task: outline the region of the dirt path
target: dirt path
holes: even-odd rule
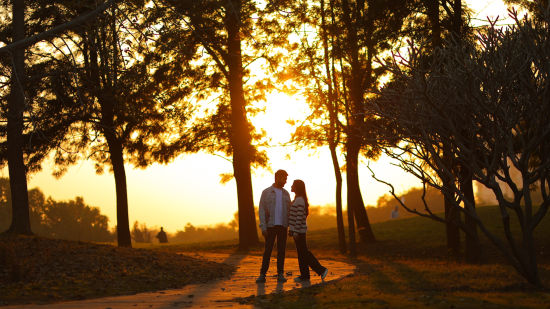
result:
[[[275,277],[276,271],[276,259],[272,258],[267,276],[267,282],[263,284],[256,284],[255,280],[258,275],[262,257],[235,254],[231,255],[206,253],[207,254],[195,254],[190,256],[226,263],[237,266],[237,271],[229,278],[221,279],[202,284],[192,284],[179,289],[152,292],[129,295],[43,305],[8,306],[2,309],[39,308],[57,308],[66,309],[70,308],[105,309],[152,308],[220,308],[226,307],[241,308],[253,308],[249,305],[242,305],[231,300],[238,297],[247,297],[253,295],[262,295],[300,288],[306,286],[294,282],[293,278],[299,275],[297,259],[288,257],[285,261],[288,282],[284,283],[278,283]],[[324,282],[327,282],[341,278],[354,272],[355,266],[341,262],[325,260],[319,261],[330,270]],[[322,282],[319,276],[312,272],[310,285],[318,284]]]

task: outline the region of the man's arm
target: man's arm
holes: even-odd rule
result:
[[[261,195],[259,205],[259,222],[260,220],[259,226],[261,230],[265,237],[265,233],[267,230],[267,225],[265,212],[266,204],[266,190],[264,190]]]

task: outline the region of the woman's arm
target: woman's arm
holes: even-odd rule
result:
[[[295,203],[291,203],[289,211],[289,218],[288,216],[289,224],[289,231],[293,232],[297,229],[295,227],[296,225],[296,221],[297,205],[296,207]]]

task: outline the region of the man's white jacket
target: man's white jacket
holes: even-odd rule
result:
[[[262,231],[266,231],[268,227],[273,227],[275,218],[274,211],[275,213],[276,196],[275,187],[271,186],[262,191],[259,206],[259,216],[260,222],[259,226]],[[291,201],[289,192],[283,188],[282,191],[282,207],[282,219],[284,227],[288,227],[288,217],[290,205]]]

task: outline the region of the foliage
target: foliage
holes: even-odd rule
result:
[[[69,240],[90,241],[110,241],[113,237],[108,229],[108,219],[105,215],[101,215],[97,207],[91,207],[85,204],[82,197],[77,197],[73,200],[59,202],[49,198],[45,201],[43,214],[38,214],[42,219],[42,223],[44,230],[42,233],[37,231],[37,235]]]
[[[100,213],[99,208],[86,205],[82,197],[77,197],[73,200],[65,201],[56,201],[51,198],[46,199],[39,188],[29,190],[30,217],[32,230],[37,236],[69,240],[88,241],[99,241],[103,242],[112,240],[113,236],[108,229],[108,218]],[[5,178],[0,178],[0,231],[6,230],[9,226],[11,215],[11,194],[9,188],[9,180]]]
[[[132,238],[135,242],[142,243],[150,243],[152,242],[152,238],[154,231],[150,230],[146,225],[145,223],[139,224],[139,222],[135,220],[133,227],[131,231]]]
[[[20,81],[25,90],[25,107],[23,116],[24,128],[22,140],[26,170],[31,172],[40,170],[42,162],[52,150],[58,150],[67,131],[69,126],[74,119],[67,110],[78,108],[67,100],[66,93],[60,90],[67,81],[64,74],[69,68],[50,56],[42,57],[39,44],[30,48],[25,51],[26,64],[24,77]],[[28,5],[26,16],[26,35],[31,36],[42,32],[60,23],[55,17],[55,7],[48,1],[37,0]],[[10,68],[12,64],[11,59],[3,53],[0,57],[0,96],[1,119],[7,119],[7,101],[11,90],[10,83],[12,79]],[[7,121],[2,121],[0,128],[0,165],[7,164]],[[0,25],[0,37],[4,44],[12,43],[12,32],[11,17],[3,16]],[[2,1],[2,7],[9,7],[8,1]]]
[[[238,231],[234,225],[233,226],[225,224],[218,224],[214,226],[196,227],[191,224],[192,223],[187,223],[183,230],[179,230],[171,236],[169,236],[169,242],[188,243],[207,242],[212,241],[229,240],[238,238]]]
[[[187,137],[191,142],[187,144],[190,152],[199,150],[232,157],[235,140],[232,136],[232,113],[229,77],[232,69],[238,69],[230,63],[226,25],[224,19],[227,2],[218,0],[190,1],[155,0],[155,7],[163,25],[159,31],[161,35],[155,51],[171,61],[162,64],[154,74],[159,77],[163,77],[168,81],[175,79],[179,98],[197,105],[198,114],[193,115],[193,127],[189,128]],[[242,64],[243,91],[245,100],[243,110],[246,117],[252,116],[259,112],[253,103],[264,98],[270,84],[262,75],[251,71],[250,67],[257,66],[268,49],[267,44],[276,43],[268,40],[261,31],[266,29],[262,24],[269,24],[272,28],[277,26],[265,19],[265,15],[253,1],[242,1],[240,12],[228,13],[232,15],[239,15],[239,26],[245,35],[240,36]],[[248,150],[252,165],[258,167],[266,166],[268,162],[265,152],[258,149],[264,142],[265,132],[259,132],[246,120],[246,128],[252,144]]]
[[[54,240],[37,237],[23,237],[0,235],[0,262],[3,266],[0,270],[0,304],[23,304],[33,302],[52,302],[64,300],[91,298],[114,295],[122,295],[155,290],[182,288],[186,284],[210,281],[233,272],[234,268],[225,264],[199,260],[179,254],[141,249],[117,248],[112,246],[60,240]]]
[[[397,160],[402,168],[420,179],[424,185],[433,187],[454,198],[452,206],[474,220],[481,230],[504,254],[519,272],[531,283],[539,284],[535,257],[536,251],[532,236],[534,230],[544,217],[550,204],[548,196],[549,167],[548,144],[549,124],[545,116],[549,109],[548,91],[549,69],[547,63],[549,38],[546,23],[528,18],[521,20],[514,14],[515,25],[507,29],[498,28],[494,24],[477,35],[477,45],[454,42],[436,52],[433,59],[427,62],[422,56],[424,48],[411,45],[409,58],[394,59],[391,65],[397,80],[382,90],[382,96],[374,110],[379,116],[390,120],[403,141],[391,149],[386,149],[386,153]],[[451,178],[454,172],[448,165],[443,155],[448,146],[452,156],[459,166],[467,167],[472,174],[472,178],[493,191],[499,203],[506,237],[502,240],[487,229],[459,184],[442,185],[440,179]],[[542,202],[537,205],[533,204],[531,186],[540,185]],[[511,233],[510,220],[514,213],[522,225],[521,233]],[[509,201],[504,195],[503,187],[511,187],[513,199]],[[521,183],[511,176],[512,165],[521,175]],[[429,213],[430,218],[443,221],[441,217]],[[461,226],[466,233],[470,230]]]

